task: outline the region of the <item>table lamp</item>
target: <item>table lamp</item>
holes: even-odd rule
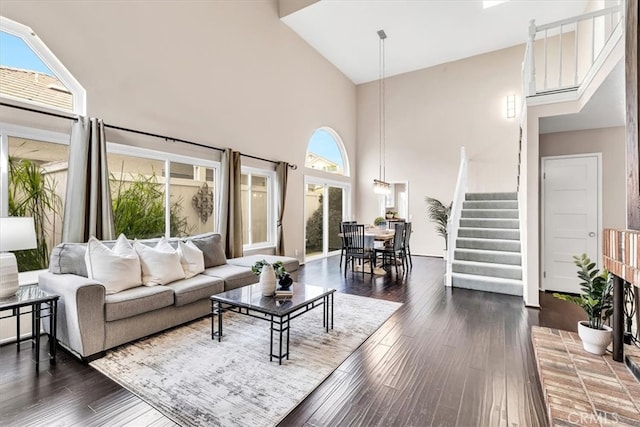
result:
[[[18,279],[18,271],[16,258],[14,254],[9,251],[36,249],[37,243],[33,217],[4,217],[0,219],[0,298],[7,298],[12,296],[17,292],[19,284]]]

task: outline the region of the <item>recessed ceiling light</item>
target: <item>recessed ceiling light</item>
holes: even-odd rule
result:
[[[483,8],[486,9],[490,7],[492,7],[505,2],[510,1],[508,0],[483,0]]]

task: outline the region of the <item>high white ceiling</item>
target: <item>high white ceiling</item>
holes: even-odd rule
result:
[[[387,35],[385,43],[385,75],[390,76],[428,67],[524,43],[527,39],[529,22],[532,18],[540,25],[584,13],[588,0],[511,0],[483,10],[483,0],[321,0],[282,18],[283,21],[355,83],[358,84],[378,79],[380,71],[380,59],[378,30],[383,29]]]

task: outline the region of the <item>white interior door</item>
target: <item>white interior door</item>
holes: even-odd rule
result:
[[[573,262],[573,256],[585,253],[594,261],[598,262],[598,244],[600,240],[599,205],[599,154],[568,157],[548,157],[542,159],[543,175],[543,275],[543,288],[547,290],[571,293],[580,293],[579,279],[576,274],[577,268]]]

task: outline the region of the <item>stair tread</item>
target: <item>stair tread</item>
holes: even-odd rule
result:
[[[512,243],[515,241],[511,239],[509,239],[489,238],[475,237],[459,237],[455,240],[474,241],[479,242],[483,242],[490,241],[500,243]]]
[[[496,277],[488,276],[476,275],[464,273],[451,272],[452,277],[456,277],[462,279],[466,279],[475,280],[483,282],[492,282],[496,283],[518,285],[522,286],[522,280],[518,279],[512,279]]]
[[[521,252],[512,251],[494,250],[487,249],[467,248],[458,248],[456,247],[455,251],[470,253],[480,253],[490,255],[498,255],[513,254],[513,256],[520,256]]]
[[[507,229],[503,228],[483,227],[469,227],[461,226],[460,225],[459,230],[487,230],[506,231],[519,231],[519,229]]]
[[[464,260],[458,260],[454,259],[452,262],[453,264],[466,265],[481,267],[494,267],[512,270],[521,270],[522,268],[520,265],[506,264],[491,262],[470,261]]]

